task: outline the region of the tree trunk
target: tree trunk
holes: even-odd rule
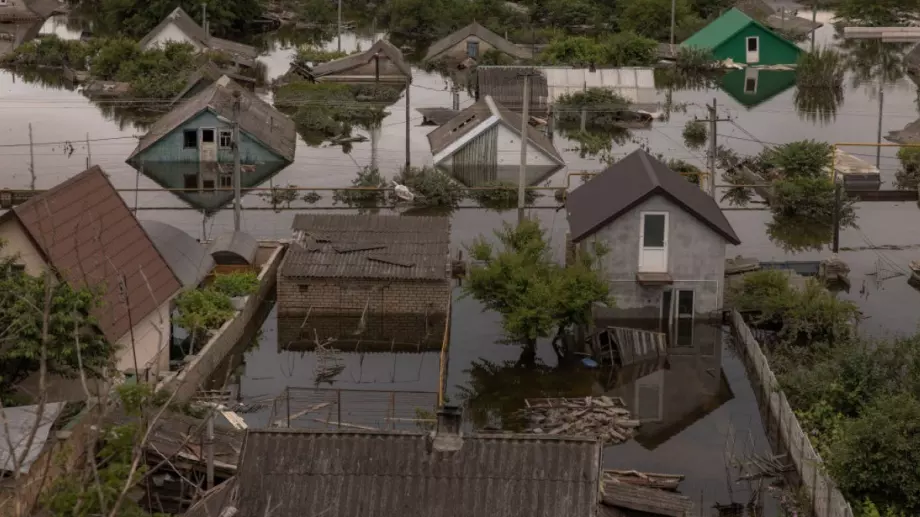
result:
[[[536,340],[529,340],[524,343],[523,342],[521,355],[517,362],[517,366],[534,367],[536,364]]]

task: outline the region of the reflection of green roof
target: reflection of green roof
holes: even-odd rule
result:
[[[680,46],[687,47],[696,47],[706,49],[714,49],[732,37],[751,23],[760,24],[736,8],[732,8],[721,16],[683,42]]]
[[[756,83],[753,91],[746,91],[745,82],[748,77],[746,70],[734,70],[725,74],[719,81],[721,89],[727,93],[739,103],[748,108],[753,108],[786,91],[795,84],[796,76],[794,70],[761,70],[756,71]]]

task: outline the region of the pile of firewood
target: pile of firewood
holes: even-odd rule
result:
[[[600,438],[605,444],[616,444],[624,442],[632,438],[640,424],[638,420],[632,419],[621,398],[602,397],[567,398],[527,400],[525,408],[519,411],[528,421],[527,432],[538,434],[585,436]]]

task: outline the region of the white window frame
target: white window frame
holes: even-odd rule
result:
[[[217,142],[220,149],[232,149],[233,142],[232,131],[230,130],[222,129],[218,131],[218,140]],[[225,135],[228,143],[226,146],[222,144],[222,140]]]
[[[642,211],[640,214],[640,229],[638,242],[639,248],[639,257],[638,272],[661,272],[663,273],[668,271],[669,239],[669,212],[665,211]],[[646,215],[664,215],[664,244],[663,248],[664,256],[664,266],[662,271],[657,271],[643,270],[642,265],[642,260],[643,250],[648,249],[652,249],[656,250],[660,248],[647,248],[644,246],[645,226]]]
[[[694,343],[694,332],[696,308],[696,290],[692,288],[669,287],[662,291],[661,300],[661,324],[662,330],[670,337],[669,342],[669,346],[691,347]],[[678,322],[682,319],[690,319],[690,345],[683,344],[677,345],[678,333]],[[681,315],[679,312],[679,301],[681,292],[691,292],[691,311],[689,315]],[[670,307],[665,307],[664,301],[666,292],[670,294]]]

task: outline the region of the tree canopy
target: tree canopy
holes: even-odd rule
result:
[[[217,36],[227,36],[233,34],[241,34],[251,21],[262,15],[262,7],[259,0],[151,0],[140,2],[133,0],[100,0],[98,21],[100,32],[124,35],[137,39],[141,38],[156,26],[177,7],[181,7],[200,24],[201,5],[206,3],[207,19],[211,34]]]

